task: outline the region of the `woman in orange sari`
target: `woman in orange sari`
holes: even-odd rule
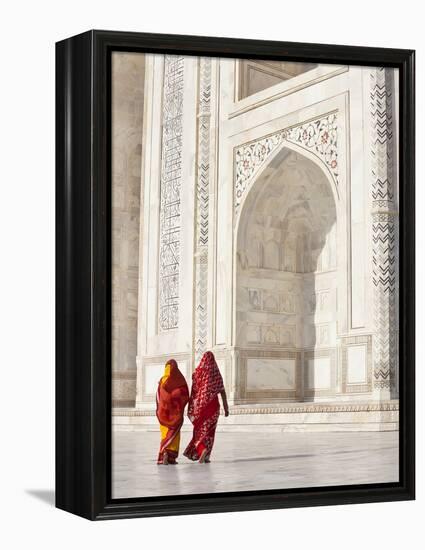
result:
[[[180,432],[183,422],[184,409],[189,399],[189,393],[187,384],[185,378],[178,368],[177,363],[173,358],[166,363],[164,375],[159,381],[156,399],[156,414],[160,424],[161,438],[160,448],[157,463],[160,464],[177,464],[176,460],[178,456],[180,441]]]
[[[184,452],[185,457],[195,461],[199,460],[200,463],[206,463],[210,462],[210,456],[212,451],[216,429],[220,412],[220,407],[218,398],[218,394],[221,395],[226,418],[229,414],[227,399],[222,377],[212,352],[208,351],[203,356],[198,366],[195,370],[192,377],[192,387],[188,411],[188,416],[193,424],[193,437]]]

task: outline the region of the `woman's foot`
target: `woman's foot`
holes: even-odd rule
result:
[[[204,463],[208,461],[209,461],[207,455],[208,452],[207,449],[204,449],[201,454],[199,459],[199,463]]]
[[[169,463],[168,458],[168,454],[165,452],[163,456],[163,462],[161,462],[165,465],[168,465]]]

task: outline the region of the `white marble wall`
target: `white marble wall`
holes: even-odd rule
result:
[[[346,401],[372,399],[372,336],[377,329],[372,307],[372,266],[370,122],[370,71],[366,68],[322,65],[254,93],[240,93],[240,68],[236,60],[222,59],[203,65],[197,57],[180,59],[181,78],[173,96],[167,95],[167,60],[158,55],[147,55],[144,137],[146,141],[142,180],[145,204],[142,228],[143,237],[138,312],[138,364],[137,407],[149,407],[153,400],[145,373],[152,372],[171,355],[184,364],[188,377],[194,366],[196,343],[216,352],[232,404],[309,400]],[[161,244],[167,176],[163,172],[169,100],[179,129],[175,158],[179,165],[175,177],[173,213],[178,231],[177,288],[178,321],[164,329],[161,319]],[[200,99],[202,94],[209,98],[204,111]],[[205,285],[199,285],[200,277],[205,277]]]
[[[172,56],[146,55],[145,117],[144,136],[146,144],[142,175],[145,203],[143,226],[143,269],[139,284],[138,356],[137,404],[142,407],[153,400],[152,394],[144,385],[144,371],[159,363],[164,364],[169,357],[174,357],[179,361],[188,361],[191,365],[192,353],[193,285],[194,277],[194,202],[196,167],[195,161],[196,147],[197,81],[198,58]]]
[[[112,398],[113,406],[120,407],[134,406],[136,391],[136,356],[137,338],[139,255],[140,215],[142,209],[140,178],[141,168],[144,97],[144,55],[124,52],[114,52],[112,56],[112,292]]]

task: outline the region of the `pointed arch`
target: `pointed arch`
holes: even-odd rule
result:
[[[249,388],[247,365],[256,356],[262,368],[278,369],[289,356],[298,358],[300,348],[311,351],[317,346],[332,345],[332,338],[336,342],[336,299],[319,301],[328,305],[332,325],[317,324],[314,313],[316,305],[316,280],[324,277],[328,278],[336,297],[337,260],[336,255],[337,225],[339,196],[337,185],[323,162],[310,152],[296,145],[284,142],[275,149],[255,174],[241,199],[235,221],[234,271],[235,275],[234,314],[234,340],[242,370],[236,377],[246,382],[239,397],[243,401],[283,398],[303,399],[301,378],[306,377],[307,383],[314,383],[315,373],[297,374],[294,388],[275,391]],[[303,310],[314,304],[304,328]],[[301,359],[297,359],[297,369],[310,369],[311,363],[301,366]],[[262,258],[255,259],[255,251],[262,246],[263,252]],[[261,357],[271,358],[262,363]]]

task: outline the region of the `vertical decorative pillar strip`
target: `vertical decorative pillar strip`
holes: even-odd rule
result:
[[[211,86],[212,64],[211,58],[200,57],[199,62],[199,89],[198,112],[197,159],[197,166],[195,205],[195,278],[194,339],[193,345],[194,363],[198,363],[202,355],[206,351],[207,339],[207,333],[208,281],[208,242],[209,222],[208,218],[209,210],[210,162],[210,136],[211,114]]]
[[[160,198],[159,273],[159,281],[158,327],[160,332],[178,328],[179,322],[179,285],[180,263],[180,229],[181,225],[180,206],[180,194],[182,174],[183,98],[184,76],[184,58],[180,56],[165,55],[162,115],[162,148]]]
[[[395,136],[393,104],[394,74],[393,69],[377,68],[370,72],[370,100],[372,131],[371,149],[372,161],[371,165],[372,187],[372,276],[374,297],[373,376],[373,389],[383,398],[394,396],[397,364],[397,311],[396,306],[397,284],[397,265],[396,248],[397,212],[394,193],[395,174],[393,169]]]

